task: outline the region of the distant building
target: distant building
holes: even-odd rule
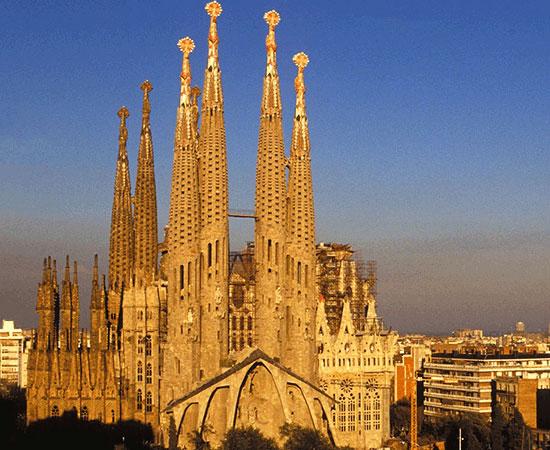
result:
[[[525,334],[526,329],[525,327],[525,323],[521,321],[517,321],[515,325],[515,333],[518,334],[522,335]]]
[[[27,366],[30,337],[26,335],[22,329],[15,328],[14,321],[3,320],[0,332],[0,382],[4,385],[15,385],[25,389],[27,383]]]
[[[410,398],[411,393],[417,378],[417,374],[422,368],[425,361],[429,361],[431,354],[431,350],[427,345],[421,344],[412,344],[404,348],[403,353],[396,356],[394,383],[394,399],[399,400],[405,398]]]
[[[480,339],[482,339],[484,334],[482,329],[461,329],[455,331],[454,335],[459,338]]]
[[[424,413],[427,418],[468,412],[479,413],[488,417],[492,410],[492,384],[497,377],[504,376],[517,376],[527,379],[536,379],[542,386],[550,381],[550,354],[519,354],[511,355],[433,354],[431,361],[424,364]]]

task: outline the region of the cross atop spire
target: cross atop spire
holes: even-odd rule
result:
[[[279,24],[280,20],[280,16],[278,12],[274,10],[270,10],[264,14],[264,19],[268,25],[269,31],[266,40],[267,62],[266,74],[273,73],[276,71],[276,53],[277,47],[275,39],[275,27]]]
[[[217,1],[213,1],[206,4],[205,9],[207,13],[210,17],[210,24],[208,40],[208,67],[217,66],[218,56],[218,51],[219,35],[218,37],[216,22],[217,24],[217,18],[222,14],[222,7]]]

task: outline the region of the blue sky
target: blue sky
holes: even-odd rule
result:
[[[531,329],[544,329],[550,321],[548,306],[550,287],[550,4],[546,1],[331,1],[235,0],[224,2],[219,27],[227,128],[231,208],[252,208],[261,81],[265,62],[263,12],[275,8],[283,17],[276,31],[287,143],[289,139],[294,98],[292,54],[304,50],[312,60],[306,71],[308,113],[310,121],[318,240],[352,243],[363,259],[378,259],[380,308],[388,324],[402,331],[442,332],[468,326],[506,332],[520,319]],[[193,37],[197,46],[191,58],[194,82],[201,86],[205,63],[208,20],[201,1],[120,1],[70,2],[58,1],[2,2],[0,62],[0,240],[2,299],[0,316],[30,327],[35,323],[35,292],[43,256],[51,254],[61,260],[68,252],[81,262],[83,304],[88,305],[90,262],[97,251],[105,268],[118,128],[116,112],[122,104],[129,108],[129,150],[134,179],[139,132],[141,92],[138,85],[146,78],[152,82],[151,102],[160,227],[166,223],[181,56],[175,42],[185,35]],[[232,244],[236,248],[253,237],[251,224],[231,220]]]

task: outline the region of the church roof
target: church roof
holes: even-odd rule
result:
[[[276,360],[270,357],[259,348],[255,348],[246,356],[226,371],[212,378],[180,398],[171,401],[162,411],[163,412],[168,411],[179,404],[193,397],[200,392],[212,386],[229,377],[243,368],[258,360],[263,360],[275,366],[286,373],[306,384],[319,393],[333,401],[335,400],[325,392],[311,382],[296,374]]]

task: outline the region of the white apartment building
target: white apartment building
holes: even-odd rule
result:
[[[6,385],[16,385],[20,387],[25,388],[27,384],[27,372],[28,344],[30,341],[25,335],[22,329],[15,328],[14,321],[3,320],[0,332],[0,383]]]
[[[522,354],[500,355],[458,354],[433,354],[431,362],[426,362],[424,366],[424,413],[426,417],[438,417],[466,412],[476,412],[490,417],[492,405],[492,382],[499,376],[520,377],[526,379],[538,379],[543,384],[550,380],[550,354]]]

